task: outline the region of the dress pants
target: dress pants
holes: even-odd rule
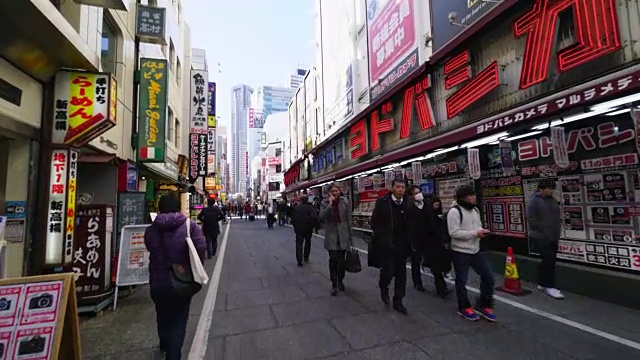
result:
[[[305,232],[296,233],[296,258],[298,263],[302,263],[303,259],[308,261],[310,254],[312,234],[312,231],[307,231]]]
[[[343,282],[345,275],[345,264],[346,250],[329,250],[329,268],[332,287],[335,288],[341,283]]]
[[[394,293],[393,297],[394,301],[400,301],[405,297],[406,291],[406,278],[407,274],[406,265],[406,261],[408,256],[407,252],[393,248],[387,256],[381,269],[380,268],[379,287],[384,290],[388,289],[392,279],[395,278],[394,285]]]
[[[421,253],[412,250],[411,255],[411,271],[413,283],[414,286],[423,286],[421,274],[422,257]]]

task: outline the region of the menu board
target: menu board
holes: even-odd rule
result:
[[[459,179],[436,180],[436,190],[437,196],[441,201],[444,214],[452,207],[455,200],[455,193],[457,188],[463,185],[473,185],[473,180],[466,178],[457,178]]]
[[[118,263],[118,270],[116,280],[116,286],[122,286],[144,284],[149,283],[149,273],[148,269],[149,263],[149,254],[144,243],[144,233],[149,225],[128,225],[123,228],[120,243],[120,247]]]
[[[52,350],[56,325],[60,317],[60,304],[64,287],[64,280],[37,282],[24,284],[6,285],[0,286],[0,359],[51,359]]]

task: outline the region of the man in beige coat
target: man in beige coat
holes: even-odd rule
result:
[[[324,225],[325,236],[324,247],[329,253],[329,268],[332,287],[331,292],[332,296],[336,296],[339,290],[344,292],[345,288],[343,281],[345,274],[345,261],[346,251],[351,244],[351,239],[353,232],[351,223],[352,213],[350,205],[348,201],[340,195],[340,187],[336,184],[331,184],[329,190],[329,196],[322,202],[320,214],[320,218]]]

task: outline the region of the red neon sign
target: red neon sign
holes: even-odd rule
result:
[[[350,128],[350,138],[349,143],[351,155],[351,159],[356,159],[372,151],[376,151],[381,148],[380,137],[381,134],[394,131],[396,128],[394,115],[398,116],[398,112],[394,112],[393,101],[388,101],[382,105],[379,111],[375,110],[370,114],[369,133],[371,137],[369,144],[367,129],[367,123],[365,119],[360,120]],[[431,86],[430,78],[428,76],[405,89],[402,100],[402,106],[399,119],[399,139],[403,139],[408,138],[411,132],[411,123],[413,119],[413,110],[415,109],[421,131],[433,127],[435,123],[432,106],[428,97],[427,91]]]
[[[514,33],[517,38],[527,35],[527,39],[522,68],[520,83],[520,88],[525,89],[547,79],[551,54],[556,32],[556,26],[559,14],[571,6],[574,14],[576,43],[572,46],[557,53],[557,62],[559,71],[563,72],[588,62],[596,58],[612,52],[620,48],[621,44],[619,36],[615,0],[537,0],[532,10],[520,17],[514,24]]]
[[[447,116],[449,119],[455,117],[467,107],[494,89],[499,86],[499,77],[497,60],[495,61],[471,79],[468,65],[470,58],[468,51],[467,49],[460,54],[447,61],[444,66],[445,76],[445,88],[448,89],[460,84],[467,80],[470,80],[457,91],[446,99]]]

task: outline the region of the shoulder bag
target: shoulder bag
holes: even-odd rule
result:
[[[167,238],[166,233],[162,233],[158,230],[159,234],[162,234],[161,239],[161,245],[163,253],[163,256],[168,263],[168,267],[171,286],[177,294],[183,297],[191,297],[197,293],[202,289],[202,284],[195,281],[193,271],[190,263],[184,264],[171,262],[169,258],[169,253],[167,249]],[[190,223],[188,218],[185,224],[186,224],[187,232],[186,243],[192,242],[190,235]]]

